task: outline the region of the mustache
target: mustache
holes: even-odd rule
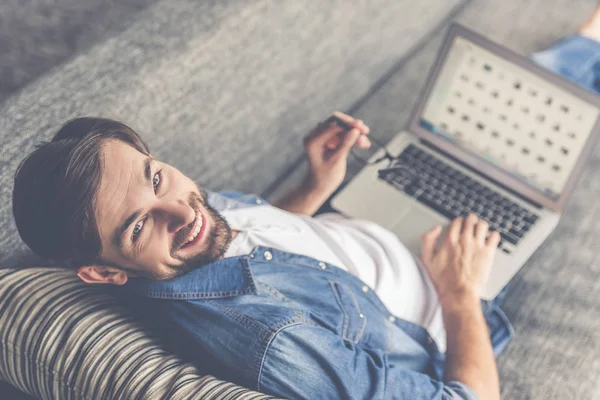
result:
[[[196,219],[192,222],[178,231],[174,238],[171,253],[172,255],[184,245],[190,235],[195,223]],[[191,208],[195,210],[196,213],[198,213],[201,204],[204,204],[204,201],[200,195],[191,191],[188,201]]]

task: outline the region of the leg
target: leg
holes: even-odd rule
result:
[[[581,27],[577,35],[569,36],[557,42],[549,49],[532,54],[532,59],[541,66],[563,76],[588,89],[600,94],[600,8],[597,9],[592,18]]]

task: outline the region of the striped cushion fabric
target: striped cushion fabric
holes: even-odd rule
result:
[[[129,399],[220,399],[253,400],[274,398],[217,379],[211,376],[202,376],[196,368],[168,351],[131,311],[122,305],[101,286],[84,284],[72,271],[58,268],[30,268],[26,269],[0,269],[0,379],[7,381],[21,390],[41,399]]]

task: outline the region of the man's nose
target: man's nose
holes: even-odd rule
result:
[[[161,204],[160,209],[166,220],[168,231],[172,233],[176,232],[183,227],[193,222],[196,217],[196,212],[185,200],[173,200],[171,201],[167,201]]]

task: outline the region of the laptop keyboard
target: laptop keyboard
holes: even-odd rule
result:
[[[392,169],[385,169],[379,172],[379,177],[418,201],[450,219],[474,213],[490,224],[490,230],[500,232],[502,239],[499,245],[506,254],[511,252],[506,243],[516,246],[536,222],[539,217],[498,193],[485,186],[429,153],[412,144],[398,156],[390,168],[401,164],[402,168]]]

